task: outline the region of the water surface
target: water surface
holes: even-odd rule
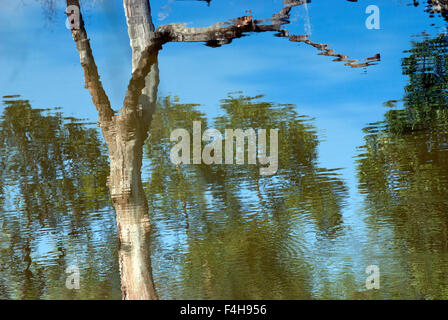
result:
[[[379,53],[382,60],[368,67],[352,68],[306,43],[295,43],[268,33],[251,35],[216,49],[199,44],[168,44],[159,54],[160,81],[158,101],[143,149],[142,181],[152,226],[150,251],[156,291],[162,299],[442,299],[448,298],[447,197],[448,188],[447,43],[444,19],[404,1],[373,1],[381,10],[381,30],[365,29],[365,4],[345,1],[315,1],[294,10],[288,30],[295,34],[308,34],[312,42],[328,44],[337,52],[361,60]],[[69,30],[65,28],[62,4],[53,14],[31,0],[25,4],[3,4],[0,16],[0,94],[2,98],[0,126],[0,297],[6,299],[121,299],[115,212],[108,189],[109,159],[104,139],[97,125],[97,113],[84,84],[83,71]],[[201,121],[203,129],[250,128],[279,129],[279,170],[275,176],[261,176],[257,165],[173,165],[170,160],[170,133],[178,127],[191,131],[193,121]],[[104,87],[115,110],[120,109],[131,74],[131,54],[121,1],[111,1],[85,6],[86,27]],[[151,1],[156,25],[186,21],[196,27],[248,14],[265,17],[281,7],[280,1],[243,1],[235,5],[219,0],[209,5],[200,1]],[[81,290],[68,290],[65,286],[67,265],[81,268]],[[377,264],[381,274],[380,290],[367,290],[365,268]]]

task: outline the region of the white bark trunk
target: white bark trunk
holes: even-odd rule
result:
[[[119,241],[120,241],[119,254],[119,261],[121,276],[122,298],[128,300],[153,300],[158,298],[153,282],[151,265],[150,244],[150,233],[151,229],[147,201],[143,188],[141,177],[142,155],[143,145],[147,135],[148,126],[132,113],[124,113],[114,118],[112,128],[109,132],[105,132],[105,139],[109,147],[110,167],[109,187],[112,199],[115,207]]]
[[[152,20],[149,0],[123,0],[130,43],[132,50],[132,69],[133,73],[136,68],[142,52],[145,48],[151,44],[151,39],[155,29]],[[157,93],[159,81],[159,74],[158,63],[156,62],[152,67],[145,80],[145,87],[143,90],[139,100],[139,106],[145,115],[145,119],[147,122],[154,112],[157,98]]]
[[[157,63],[155,63],[145,80],[146,85],[139,98],[138,106],[124,106],[119,115],[115,116],[107,132],[103,132],[109,148],[110,168],[109,186],[116,213],[119,241],[120,239],[119,260],[121,277],[122,297],[127,300],[152,300],[158,298],[153,282],[151,265],[150,242],[150,223],[147,200],[142,186],[141,173],[143,146],[145,142],[157,99],[158,75]],[[149,0],[124,0],[124,4],[132,50],[132,65],[134,70],[142,52],[150,41],[151,32],[155,31],[151,20]]]

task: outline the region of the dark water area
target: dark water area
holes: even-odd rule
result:
[[[333,15],[326,10],[330,1],[314,1],[292,8],[288,35],[271,33],[251,34],[214,49],[197,43],[169,44],[158,54],[158,68],[140,91],[127,84],[132,75],[129,39],[121,1],[86,3],[84,18],[97,66],[82,67],[70,31],[65,28],[64,4],[55,3],[53,9],[32,1],[26,6],[18,5],[20,18],[35,16],[37,42],[26,40],[26,29],[10,20],[0,30],[0,96],[0,299],[121,299],[126,262],[150,266],[155,291],[160,299],[448,299],[448,41],[443,0],[430,7],[415,1],[373,1],[381,10],[381,30],[367,30],[365,4],[331,1]],[[274,175],[261,175],[262,164],[234,164],[174,164],[169,155],[176,142],[169,139],[174,130],[182,128],[194,136],[194,123],[200,123],[203,131],[213,128],[224,134],[226,129],[278,129],[278,168]],[[283,8],[280,2],[247,1],[239,5],[225,5],[218,1],[151,1],[155,25],[185,21],[200,26],[247,14],[266,16]],[[67,289],[67,266],[79,268],[80,288]],[[366,283],[371,265],[379,268],[379,288],[371,289]],[[121,111],[109,114],[99,86],[102,82],[110,105]],[[137,92],[138,105],[131,98],[124,100]],[[98,71],[101,82],[92,75]]]

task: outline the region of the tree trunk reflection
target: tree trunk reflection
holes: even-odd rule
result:
[[[114,112],[102,86],[85,28],[81,17],[81,28],[77,30],[72,30],[73,38],[76,43],[84,73],[86,86],[99,113],[99,123],[109,151],[110,173],[108,184],[116,215],[118,234],[120,244],[119,251],[119,261],[121,276],[122,299],[154,299],[158,298],[153,282],[151,266],[150,243],[150,237],[151,227],[148,212],[148,206],[141,179],[142,155],[143,145],[147,137],[157,98],[157,88],[159,82],[157,60],[157,50],[147,55],[150,61],[146,66],[145,70],[139,72],[136,80],[130,84],[123,107],[118,114]],[[132,1],[125,0],[124,4],[132,50],[133,73],[143,51],[150,43],[150,33],[154,31],[150,14],[149,2],[144,0]],[[79,5],[79,0],[67,0],[67,5]]]

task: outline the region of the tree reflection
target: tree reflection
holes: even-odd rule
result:
[[[192,104],[182,104],[170,97],[160,100],[146,142],[145,161],[150,171],[148,183],[143,183],[155,229],[152,246],[156,269],[156,281],[162,297],[223,298],[311,298],[310,257],[305,254],[305,240],[301,229],[306,224],[315,225],[309,229],[331,238],[337,231],[341,222],[340,211],[346,192],[343,184],[332,172],[317,166],[317,136],[309,118],[298,116],[293,106],[260,101],[262,97],[231,96],[222,101],[223,116],[215,118],[214,128],[279,128],[285,133],[279,148],[280,171],[273,177],[260,176],[258,166],[236,165],[189,165],[174,166],[170,160],[170,132],[176,128],[192,128],[192,121],[199,120],[207,127],[207,118]],[[99,137],[97,130],[74,118],[65,118],[59,113],[31,108],[28,101],[8,96],[4,102],[6,106],[0,126],[0,141],[2,172],[0,181],[4,203],[0,219],[2,242],[0,254],[2,273],[0,288],[3,298],[116,298],[119,294],[116,236],[106,184],[109,172],[106,147]],[[65,290],[65,267],[77,263],[82,270],[81,292]]]
[[[1,273],[0,288],[3,288],[2,297],[29,299],[48,298],[110,298],[117,294],[116,285],[119,280],[117,274],[115,229],[110,227],[113,220],[106,182],[109,169],[104,145],[99,136],[97,130],[75,118],[64,118],[61,114],[39,109],[32,109],[28,101],[15,97],[5,97],[5,107],[0,124],[0,162],[2,166],[0,184],[3,188],[2,193],[4,201],[0,217],[1,238],[0,257]],[[70,265],[76,265],[83,270],[83,286],[79,292],[65,290],[65,268]]]
[[[178,128],[192,129],[193,121],[202,121],[204,131],[207,127],[207,119],[195,106],[177,103],[175,99],[167,97],[157,108],[146,145],[149,162],[150,177],[145,189],[149,200],[154,228],[153,247],[156,278],[163,296],[174,298],[231,298],[235,299],[280,298],[310,298],[312,288],[310,266],[313,262],[305,253],[306,240],[303,231],[306,227],[326,237],[334,237],[341,224],[341,209],[347,190],[336,174],[317,165],[317,149],[318,143],[315,128],[309,123],[310,119],[299,116],[291,105],[279,105],[262,101],[262,96],[252,97],[230,95],[220,103],[224,115],[214,119],[212,127],[223,132],[225,128],[279,128],[281,133],[279,149],[279,171],[274,177],[260,176],[258,165],[172,165],[169,156],[170,147],[174,144],[169,141],[170,132]]]
[[[150,244],[151,223],[148,214],[148,206],[146,195],[143,191],[141,175],[143,145],[148,135],[156,106],[159,80],[158,63],[158,53],[167,42],[203,42],[210,47],[218,47],[226,44],[251,32],[276,32],[276,35],[294,42],[302,42],[315,47],[326,55],[338,57],[335,61],[347,61],[346,65],[356,68],[369,66],[380,60],[379,54],[362,62],[355,60],[348,60],[346,55],[336,54],[328,45],[309,41],[307,37],[292,35],[283,26],[289,23],[290,13],[293,8],[306,4],[303,0],[285,0],[281,10],[273,15],[271,19],[255,20],[250,17],[242,17],[205,28],[188,28],[183,24],[162,25],[155,29],[151,17],[150,1],[146,0],[123,0],[132,54],[132,74],[121,110],[116,113],[112,108],[106,93],[102,85],[83,20],[81,15],[79,28],[72,29],[72,33],[84,72],[85,83],[99,116],[99,124],[109,152],[110,170],[108,185],[116,213],[118,237],[120,242],[119,254],[122,294],[123,299],[157,299],[158,295],[153,283],[151,263]],[[339,181],[320,184],[305,186],[296,180],[294,185],[287,190],[291,206],[300,206],[304,201],[313,211],[313,215],[322,223],[321,228],[329,231],[338,224],[338,200],[326,204],[307,195],[313,194],[314,187],[322,194],[321,199],[332,194],[332,185],[340,187]],[[233,192],[237,187],[237,181],[228,179],[234,172],[219,168],[210,172],[220,179],[217,187],[224,189],[225,201],[234,200],[230,202],[235,208],[232,212],[236,214],[240,205],[237,197]],[[276,196],[277,192],[272,189],[265,195],[265,203],[272,203],[273,209],[284,205],[285,200]],[[316,169],[311,172],[316,180],[327,180],[324,174]],[[289,131],[290,138],[296,138],[302,129]],[[66,0],[67,6],[73,5],[80,6],[79,0]],[[289,160],[284,160],[292,166],[299,163]],[[280,119],[276,117],[275,125],[281,126]],[[291,174],[291,181],[298,178]],[[299,193],[304,190],[304,197]],[[290,170],[298,170],[290,166]],[[279,182],[273,178],[274,184]]]
[[[446,299],[448,283],[446,277],[448,261],[447,233],[448,229],[448,152],[447,143],[448,133],[446,92],[448,87],[447,36],[443,34],[431,39],[426,36],[423,41],[414,43],[408,57],[402,60],[403,72],[409,76],[409,83],[405,88],[404,109],[391,110],[386,113],[384,122],[374,124],[366,129],[366,143],[363,147],[364,153],[359,161],[359,173],[360,189],[367,197],[366,204],[372,228],[378,232],[384,232],[384,225],[390,226],[394,233],[394,242],[389,245],[396,254],[394,263],[399,266],[406,275],[399,283],[398,288],[392,288],[391,294],[396,297],[427,298]]]

